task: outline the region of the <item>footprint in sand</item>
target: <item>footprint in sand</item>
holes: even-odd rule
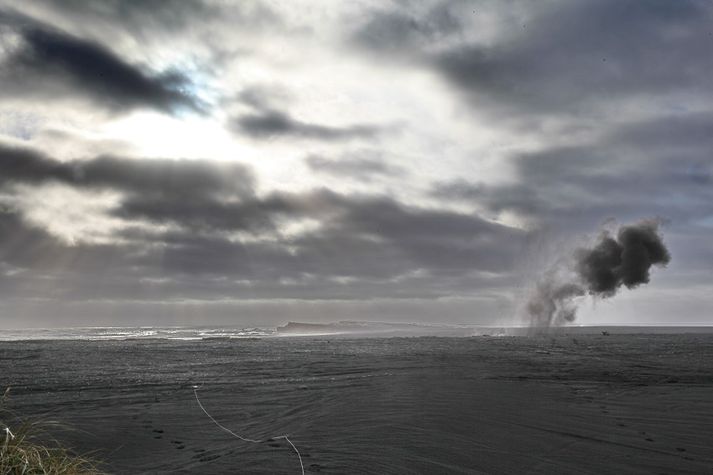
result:
[[[172,440],[171,443],[175,445],[177,450],[181,450],[185,448],[185,444],[181,441],[177,440]]]
[[[160,434],[164,433],[164,430],[160,429],[153,429],[154,434],[155,433],[159,433]]]

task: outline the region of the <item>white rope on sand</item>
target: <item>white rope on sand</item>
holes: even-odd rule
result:
[[[199,406],[209,419],[222,430],[230,434],[236,438],[245,442],[254,443],[263,443],[272,440],[282,439],[286,440],[298,456],[301,468],[302,475],[305,475],[303,461],[300,452],[294,444],[289,438],[287,434],[260,440],[247,438],[237,434],[228,428],[219,423],[213,416],[211,416],[202,404],[198,396],[197,390],[200,388],[197,386],[193,386],[193,391],[197,402]]]
[[[302,475],[306,474],[304,473],[304,467],[301,455],[297,448],[294,444],[289,438],[287,434],[281,436],[273,437],[273,439],[285,439],[291,446],[294,450],[295,452],[298,456],[301,468]]]

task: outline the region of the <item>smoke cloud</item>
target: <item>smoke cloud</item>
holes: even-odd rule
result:
[[[526,305],[526,311],[530,319],[531,326],[540,329],[564,324],[575,320],[580,297],[590,295],[596,298],[613,297],[622,286],[632,289],[650,281],[651,266],[664,266],[670,262],[670,254],[663,242],[659,229],[660,222],[656,220],[645,220],[635,224],[621,226],[615,235],[609,231],[603,231],[592,248],[578,248],[568,259],[560,260],[544,273],[533,288]]]

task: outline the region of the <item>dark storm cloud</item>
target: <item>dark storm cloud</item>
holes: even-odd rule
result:
[[[55,240],[45,232],[38,228],[29,226],[23,221],[21,215],[17,212],[0,207],[0,261],[11,264],[14,266],[25,267],[39,249],[48,249],[51,251]]]
[[[193,20],[199,19],[206,21],[217,18],[221,12],[219,4],[198,0],[103,0],[99,2],[89,2],[82,0],[26,0],[25,4],[35,7],[43,7],[47,10],[78,22],[112,22],[133,33],[141,33],[148,28],[154,31],[171,30],[181,31],[190,25]]]
[[[711,85],[703,79],[713,74],[713,60],[708,53],[713,40],[710,29],[713,8],[709,2],[695,0],[642,2],[637,0],[578,0],[541,3],[530,2],[496,3],[438,2],[428,9],[405,8],[398,5],[373,10],[351,38],[353,43],[388,62],[400,61],[435,71],[477,105],[480,113],[484,106],[517,119],[530,114],[590,113],[624,98],[649,98],[653,95],[711,92]],[[499,28],[492,39],[479,40],[468,39],[467,31],[479,29],[478,17],[483,11],[484,21]]]
[[[427,272],[393,278],[395,272],[412,270],[414,264],[387,247],[368,243],[358,239],[338,241],[325,235],[302,241],[298,253],[290,252],[286,243],[253,242],[241,243],[217,236],[173,231],[149,232],[145,229],[121,232],[126,241],[107,245],[80,243],[69,245],[24,220],[18,212],[2,210],[0,216],[0,295],[4,302],[20,299],[53,302],[110,301],[119,304],[131,302],[166,302],[259,299],[292,299],[308,301],[394,299],[430,299],[481,290],[497,290],[513,283],[507,272],[500,274],[472,272],[454,275],[442,275],[435,279]],[[356,245],[354,252],[339,250],[341,244]]]
[[[633,122],[616,128],[608,139],[614,146],[633,147],[640,151],[654,155],[675,154],[683,160],[705,158],[713,145],[713,112],[682,112],[662,115],[645,121]]]
[[[258,1],[234,2],[219,2],[208,0],[103,0],[99,2],[89,2],[82,0],[27,0],[21,3],[34,7],[40,7],[54,16],[62,16],[64,20],[78,25],[87,24],[98,25],[104,30],[118,29],[143,39],[163,38],[166,33],[181,34],[191,31],[197,23],[201,23],[214,25],[222,20],[228,21],[234,27],[238,26],[243,29],[272,28],[281,25],[281,19],[268,5]]]
[[[494,214],[510,212],[545,225],[551,225],[580,232],[609,217],[636,219],[641,215],[675,217],[676,224],[687,225],[709,216],[713,192],[710,186],[713,169],[710,158],[711,139],[708,131],[713,129],[713,116],[709,113],[680,113],[619,126],[589,142],[582,141],[576,146],[557,146],[534,152],[516,154],[510,158],[515,174],[514,179],[506,184],[481,183],[462,181],[435,183],[432,193],[436,198],[474,204]]]
[[[703,80],[713,72],[713,61],[707,52],[712,42],[710,23],[713,13],[710,3],[696,0],[642,2],[634,0],[583,1],[553,3],[535,12],[527,23],[491,46],[467,44],[448,49],[434,57],[433,67],[480,103],[540,112],[585,111],[622,98],[681,92],[711,91],[710,84]]]
[[[69,244],[53,235],[39,225],[29,222],[20,211],[0,206],[0,261],[11,266],[17,271],[11,276],[23,281],[27,277],[40,280],[46,277],[47,284],[51,280],[60,280],[65,276],[70,276],[74,274],[85,275],[87,279],[97,278],[97,273],[102,274],[108,265],[112,265],[112,272],[116,275],[124,275],[145,268],[140,259],[143,252],[142,247],[120,244],[89,244],[85,243]],[[36,298],[48,297],[37,293]]]
[[[352,235],[374,237],[395,246],[420,265],[437,273],[461,273],[471,269],[489,270],[498,272],[512,268],[517,252],[522,246],[525,234],[521,231],[484,220],[477,216],[449,211],[404,206],[394,200],[383,198],[379,199],[369,199],[351,203],[347,213],[335,221],[336,225]]]
[[[323,192],[308,198],[300,195],[282,196],[279,200],[296,202],[291,207],[287,205],[277,212],[273,197],[247,207],[263,209],[264,221],[272,220],[309,218],[318,220],[323,224],[318,228],[296,236],[283,236],[278,232],[270,232],[259,239],[242,242],[225,238],[214,230],[209,234],[178,230],[156,236],[148,235],[146,239],[162,242],[161,265],[171,275],[194,275],[239,276],[257,281],[303,280],[307,276],[318,281],[331,278],[347,278],[361,280],[387,280],[415,273],[423,273],[421,284],[448,295],[448,286],[442,287],[430,276],[438,275],[455,285],[459,278],[467,280],[472,273],[484,271],[493,273],[490,283],[496,283],[497,275],[506,276],[512,268],[511,253],[522,245],[524,234],[516,230],[492,224],[471,216],[405,207],[387,198],[344,196]],[[171,215],[185,225],[193,225],[194,217]],[[314,202],[327,201],[317,206],[303,207],[301,200]],[[235,216],[241,216],[245,208],[235,204]],[[135,240],[143,239],[140,233],[125,236]],[[428,226],[441,225],[440,229]]]
[[[230,125],[233,131],[258,139],[268,139],[286,137],[291,137],[330,141],[340,141],[358,138],[370,138],[380,133],[380,128],[370,125],[362,124],[340,127],[317,124],[296,119],[286,113],[274,110],[263,110],[258,112],[246,114],[233,119]]]
[[[138,301],[146,299],[287,298],[310,300],[393,298],[433,298],[486,289],[498,289],[511,283],[507,255],[493,255],[494,249],[482,242],[483,236],[468,236],[474,241],[481,241],[481,245],[464,242],[460,249],[451,249],[460,231],[454,229],[444,234],[442,243],[437,234],[400,241],[395,239],[402,236],[395,228],[385,232],[382,240],[376,240],[370,225],[361,234],[354,231],[364,223],[342,224],[295,238],[262,239],[243,242],[229,239],[214,233],[207,234],[181,230],[167,231],[139,229],[128,229],[115,235],[123,241],[104,245],[80,243],[69,245],[36,226],[29,225],[18,212],[3,211],[0,215],[1,262],[10,268],[22,271],[4,277],[1,293],[12,287],[14,297],[38,295],[48,299],[106,299]],[[433,255],[423,255],[419,242],[428,242]],[[499,250],[509,240],[500,236]],[[425,223],[432,218],[410,218]],[[111,266],[111,274],[101,272]]]
[[[251,232],[266,231],[274,231],[275,225],[270,215],[263,210],[262,203],[257,203],[251,200],[247,202],[206,197],[194,196],[189,199],[176,199],[176,196],[135,196],[124,199],[119,207],[112,213],[115,216],[130,220],[141,219],[149,220],[157,224],[178,224],[186,228],[202,230],[237,231],[247,231]]]
[[[361,180],[367,180],[375,176],[396,176],[403,175],[406,171],[398,167],[390,164],[375,151],[373,152],[365,152],[346,154],[336,159],[331,159],[318,155],[311,155],[305,158],[305,162],[309,168],[313,171],[346,178],[353,178]]]
[[[519,231],[481,219],[477,216],[441,210],[407,206],[388,196],[370,195],[346,195],[323,189],[301,193],[275,192],[264,197],[256,197],[233,203],[225,203],[212,209],[213,201],[205,201],[200,209],[203,220],[212,215],[218,217],[226,215],[241,216],[260,216],[285,217],[298,219],[309,218],[324,220],[327,230],[358,236],[373,237],[399,242],[458,239],[467,238],[468,243],[487,242],[494,238],[518,237]],[[131,216],[133,211],[137,216],[152,217],[159,221],[171,221],[179,224],[191,214],[186,211],[168,205],[169,201],[149,201],[143,203],[130,201],[120,209],[123,216]],[[224,230],[238,229],[230,220],[215,219],[216,223],[225,222]]]
[[[189,92],[190,80],[176,71],[155,74],[127,62],[101,44],[73,36],[36,22],[12,15],[5,15],[5,22],[16,17],[23,25],[18,29],[21,39],[21,46],[0,64],[0,74],[6,87],[2,94],[6,97],[27,96],[53,100],[68,96],[85,97],[115,112],[140,107],[152,108],[168,112],[186,109],[200,112],[204,106]]]
[[[246,231],[253,232],[276,231],[275,220],[285,217],[298,219],[303,217],[322,218],[335,213],[342,205],[343,198],[326,190],[297,194],[276,192],[261,198],[254,195],[244,195],[239,199],[229,199],[222,195],[204,196],[192,195],[190,202],[178,196],[164,195],[137,194],[126,199],[114,211],[114,215],[126,219],[144,219],[161,224],[171,223],[186,228],[227,232],[232,231]]]
[[[452,1],[450,2],[436,2],[419,14],[415,12],[419,9],[408,8],[409,5],[386,3],[369,12],[366,19],[350,37],[350,42],[361,49],[403,60],[419,59],[431,46],[437,46],[441,42],[461,34],[466,26],[463,20],[473,9],[471,2]]]
[[[0,143],[0,184],[38,184],[50,182],[56,182],[80,188],[107,188],[136,193],[145,196],[171,196],[175,199],[182,197],[203,197],[218,194],[225,196],[240,196],[251,195],[254,186],[252,174],[244,165],[192,160],[168,159],[136,159],[113,157],[100,157],[90,160],[79,160],[68,162],[61,162],[30,149],[9,146]]]
[[[450,201],[479,204],[491,212],[498,213],[505,211],[514,211],[527,216],[534,216],[549,208],[540,196],[536,188],[523,184],[491,185],[480,183],[472,183],[462,180],[448,182],[436,183],[432,189],[432,195],[437,198]]]
[[[448,296],[458,292],[470,293],[474,287],[497,289],[510,282],[514,254],[527,237],[522,231],[487,221],[473,215],[406,205],[386,195],[347,195],[324,189],[295,193],[273,192],[263,196],[255,194],[250,173],[242,166],[190,161],[106,158],[67,162],[57,161],[26,148],[0,147],[0,188],[6,198],[16,192],[15,184],[26,188],[55,182],[88,192],[107,188],[121,193],[110,214],[124,223],[101,243],[79,241],[69,244],[25,216],[23,208],[15,209],[13,200],[6,201],[0,215],[0,261],[4,280],[15,296],[32,294],[41,282],[53,290],[46,298],[85,299],[89,298],[128,299],[193,298],[197,299],[236,298],[365,299],[378,297],[413,298]],[[319,225],[297,234],[285,231],[285,223],[315,222]],[[109,265],[112,275],[99,277]],[[235,238],[236,231],[252,238]]]
[[[396,275],[420,268],[436,273],[462,273],[474,270],[504,271],[512,267],[513,257],[511,253],[522,246],[525,234],[520,231],[483,220],[478,216],[407,206],[387,196],[343,195],[325,189],[302,193],[273,193],[267,196],[230,202],[215,200],[194,200],[190,203],[168,199],[158,200],[136,196],[122,202],[115,214],[125,219],[140,219],[162,224],[170,223],[187,229],[199,229],[224,232],[243,231],[258,233],[271,232],[280,241],[280,245],[292,249],[286,256],[288,262],[299,262],[303,273],[350,275],[372,274],[384,277]],[[312,220],[320,223],[320,229],[295,237],[280,237],[280,222],[288,221]],[[275,266],[275,271],[284,273],[287,266]]]
[[[273,110],[285,105],[292,97],[289,91],[285,88],[275,84],[253,84],[243,89],[236,97],[237,101],[256,110],[263,111]]]

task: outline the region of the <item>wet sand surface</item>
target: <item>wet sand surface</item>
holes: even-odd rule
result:
[[[202,385],[198,393],[205,408],[221,423],[242,436],[258,439],[287,434],[302,454],[306,472],[395,474],[484,473],[502,474],[713,473],[713,335],[579,335],[575,337],[431,338],[346,339],[268,338],[259,340],[191,341],[150,340],[132,341],[48,341],[0,342],[0,387],[12,386],[10,408],[24,415],[56,419],[74,429],[54,434],[79,452],[96,451],[110,473],[301,473],[298,458],[284,439],[255,444],[239,441],[214,425],[198,406],[191,386]]]

